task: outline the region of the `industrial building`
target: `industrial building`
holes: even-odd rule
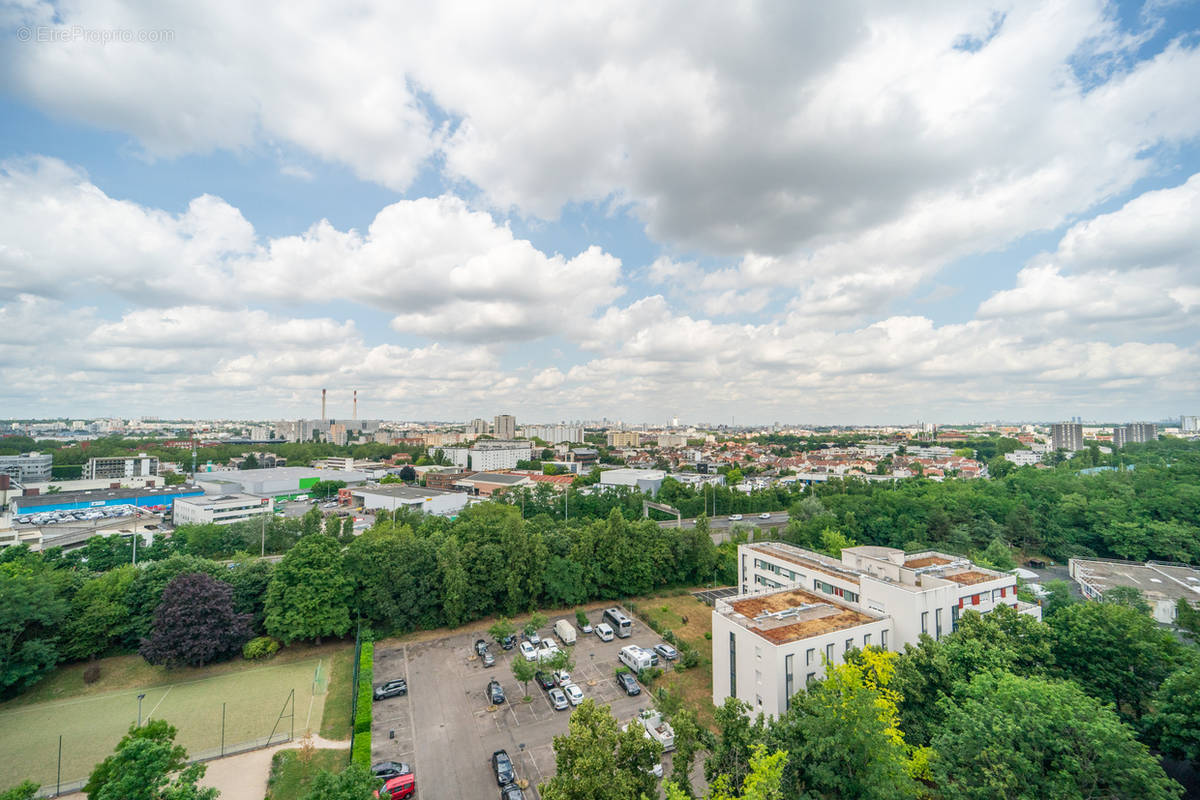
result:
[[[532,486],[533,482],[527,476],[490,472],[478,472],[456,480],[453,485],[455,489],[473,496],[491,497],[495,493],[522,486]]]
[[[174,501],[172,518],[175,525],[190,524],[229,524],[271,515],[273,511],[273,505],[270,498],[238,493],[240,494],[179,498]]]
[[[666,476],[665,472],[661,470],[637,469],[620,468],[601,471],[599,485],[603,489],[609,489],[619,486],[624,486],[637,489],[652,496],[657,494]]]
[[[53,454],[44,454],[37,452],[30,452],[17,455],[0,455],[0,474],[6,474],[15,482],[24,485],[33,482],[48,482],[52,479]]]
[[[204,495],[203,490],[199,486],[184,484],[169,487],[102,489],[10,498],[14,516],[63,511],[73,511],[106,506],[131,505],[154,510],[169,510],[176,499]]]
[[[380,486],[372,486],[351,490],[350,494],[360,500],[365,510],[382,509],[393,511],[399,508],[405,508],[442,516],[452,516],[458,514],[469,502],[469,496],[462,492],[448,491],[403,485],[393,484]]]
[[[208,494],[227,494],[244,493],[273,498],[277,501],[289,500],[305,493],[321,480],[338,480],[350,485],[361,485],[372,477],[366,473],[355,471],[339,471],[335,473],[303,467],[278,467],[271,469],[260,469],[199,473],[193,478]]]
[[[1015,576],[971,564],[970,560],[933,551],[908,554],[896,548],[869,546],[844,548],[841,560],[779,542],[741,544],[738,552],[740,595],[716,602],[713,614],[713,699],[718,706],[730,695],[750,703],[752,712],[777,715],[786,711],[795,692],[825,675],[825,664],[843,664],[848,650],[872,646],[896,651],[926,635],[938,639],[954,630],[964,610],[988,613],[1003,604],[1040,619],[1040,607],[1017,601]]]
[[[83,479],[88,480],[117,479],[157,475],[159,470],[159,459],[142,453],[135,457],[104,457],[90,458],[83,470]]]
[[[1180,599],[1185,599],[1194,606],[1200,607],[1200,570],[1186,565],[1151,561],[1146,563],[1105,559],[1085,559],[1073,558],[1068,561],[1069,573],[1079,586],[1084,596],[1092,600],[1102,600],[1105,592],[1116,587],[1129,587],[1137,589],[1150,606],[1153,618],[1162,624],[1174,624],[1177,614],[1177,604]]]

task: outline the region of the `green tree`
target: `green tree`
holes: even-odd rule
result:
[[[839,531],[828,527],[821,532],[821,550],[831,556],[837,558],[841,558],[841,553],[844,548],[851,547],[855,545],[854,541]]]
[[[510,664],[512,673],[515,679],[523,685],[524,689],[525,698],[529,699],[528,682],[534,679],[539,668],[537,661],[530,661],[519,655],[511,660]]]
[[[1194,640],[1200,639],[1200,611],[1185,598],[1180,598],[1176,604],[1176,625]]]
[[[1153,710],[1143,721],[1150,738],[1161,751],[1175,758],[1185,759],[1200,766],[1200,666],[1193,664],[1171,674],[1158,689],[1152,704]]]
[[[548,618],[543,614],[539,612],[534,612],[524,626],[523,630],[527,636],[531,635],[547,624]]]
[[[326,636],[342,637],[351,627],[349,608],[351,597],[352,583],[346,572],[340,545],[336,540],[321,534],[312,534],[301,538],[295,547],[287,553],[275,569],[269,584],[265,606],[265,627],[268,633],[287,644],[299,639],[314,639],[318,643]]]
[[[307,792],[304,796],[304,800],[370,800],[375,790],[379,789],[381,783],[368,768],[359,764],[352,763],[339,773],[322,770],[315,776]]]
[[[1066,580],[1051,580],[1042,585],[1047,593],[1042,602],[1043,617],[1047,619],[1055,614],[1061,609],[1076,602],[1076,599],[1072,593],[1071,586]]]
[[[749,705],[733,697],[729,697],[715,710],[714,718],[720,733],[705,762],[705,777],[710,783],[720,776],[728,776],[730,790],[739,791],[750,768],[750,758],[755,745],[762,743],[764,735],[763,721],[760,715],[757,721],[752,722],[748,715]]]
[[[706,800],[783,800],[784,796],[782,786],[783,772],[787,762],[788,753],[781,751],[777,751],[768,755],[765,746],[759,744],[754,746],[750,758],[750,768],[743,782],[743,787],[740,793],[735,792],[730,788],[727,776],[719,776],[711,787]],[[666,800],[686,800],[692,797],[689,786],[673,780],[666,785]]]
[[[188,752],[181,746],[173,743],[177,730],[164,720],[151,720],[139,728],[135,723],[117,745],[114,753],[95,766],[84,789],[90,800],[214,800],[220,794],[214,789],[200,789],[197,783],[207,769],[201,764],[186,765]]]
[[[1004,540],[996,536],[979,555],[977,560],[980,564],[989,565],[998,570],[1007,571],[1015,568],[1016,564],[1012,556],[1012,551]]]
[[[608,707],[596,706],[594,699],[587,698],[573,711],[568,722],[568,734],[555,737],[556,775],[539,787],[542,800],[625,800],[656,795],[656,780],[650,769],[661,759],[661,744],[645,736],[640,725],[632,724],[622,731]]]
[[[502,616],[488,629],[489,634],[495,641],[499,642],[516,633],[516,627],[509,618]]]
[[[695,711],[681,708],[669,717],[675,736],[675,748],[672,758],[672,770],[669,780],[668,797],[672,784],[679,793],[680,798],[692,798],[691,773],[696,754],[702,746],[701,731]]]
[[[1060,674],[1076,681],[1090,694],[1106,702],[1112,702],[1119,712],[1138,718],[1145,712],[1149,699],[1180,661],[1181,647],[1171,635],[1158,627],[1150,617],[1135,608],[1123,605],[1090,602],[1072,605],[1057,612],[1049,621],[1053,634],[1053,655]]]
[[[23,781],[23,782],[5,791],[0,792],[0,800],[34,800],[40,785],[30,781]]]
[[[85,582],[72,599],[71,612],[66,623],[62,650],[68,658],[83,660],[98,657],[116,646],[133,644],[138,632],[133,627],[128,599],[138,569],[128,564],[104,573]]]
[[[1142,800],[1166,800],[1179,797],[1181,788],[1166,776],[1157,761],[1112,711],[1071,683],[989,672],[975,676],[953,700],[946,700],[946,724],[933,740],[933,776],[945,800],[990,800],[994,798],[1083,800],[1087,798],[1138,798]]]
[[[456,627],[467,620],[467,596],[470,589],[470,583],[464,566],[456,537],[449,535],[438,551],[437,558],[442,584],[443,611],[446,623],[451,627]]]
[[[1148,615],[1151,613],[1151,607],[1146,601],[1141,591],[1134,586],[1117,586],[1109,589],[1103,593],[1102,601],[1106,603],[1128,606]]]
[[[45,576],[19,570],[14,564],[1,564],[0,569],[0,696],[22,690],[39,680],[56,665],[59,659],[58,629],[68,611],[68,604],[59,594],[54,583]]]

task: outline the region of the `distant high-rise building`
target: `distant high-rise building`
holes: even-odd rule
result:
[[[1181,430],[1185,433],[1200,433],[1200,416],[1191,415],[1193,416],[1183,415],[1181,418]]]
[[[469,423],[467,432],[474,436],[486,435],[489,431],[489,426],[485,419],[479,418],[475,418]]]
[[[336,445],[343,446],[347,444],[348,438],[347,425],[335,423],[330,425],[329,430],[329,438],[332,443]]]
[[[501,414],[494,417],[493,434],[497,439],[504,440],[511,440],[515,438],[516,434],[516,417],[511,415]]]
[[[1083,442],[1082,425],[1074,422],[1056,424],[1052,425],[1052,445],[1055,450],[1065,450],[1071,452],[1083,450]]]
[[[1115,427],[1113,431],[1113,447],[1122,447],[1130,443],[1139,443],[1157,440],[1157,426],[1152,423],[1133,423],[1123,426]]]
[[[565,442],[580,443],[584,442],[584,429],[582,425],[560,424],[556,425],[526,425],[522,430],[523,436],[528,439],[538,438],[552,445]]]

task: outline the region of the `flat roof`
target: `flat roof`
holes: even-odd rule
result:
[[[224,470],[209,472],[197,472],[193,479],[199,481],[218,481],[238,483],[275,480],[285,480],[307,478],[316,478],[328,480],[348,480],[352,481],[365,480],[370,477],[365,473],[352,470],[333,470],[294,466],[280,466],[282,467],[260,468],[245,470]]]
[[[463,478],[459,478],[457,482],[464,483],[490,483],[500,485],[516,485],[529,479],[528,476],[520,475],[514,475],[503,473],[483,472],[479,472]]]
[[[370,495],[391,497],[408,500],[413,500],[442,495],[462,495],[460,493],[437,489],[399,484],[388,484],[386,485],[362,487],[351,491],[351,495]]]
[[[910,559],[905,561],[904,566],[913,569],[932,566],[939,566],[951,563],[951,560],[938,556],[926,556]]]
[[[1173,601],[1184,598],[1193,603],[1200,603],[1200,570],[1182,565],[1079,559],[1070,559],[1075,565],[1073,572],[1076,580],[1086,582],[1102,592],[1117,586],[1129,586],[1139,589],[1148,599],[1161,599]]]
[[[952,574],[947,574],[939,576],[947,580],[955,582],[964,585],[972,585],[997,579],[1004,576],[992,575],[973,570],[968,570],[963,572]]]
[[[761,542],[748,545],[751,550],[795,564],[819,571],[829,576],[856,583],[860,583],[861,571],[847,566],[832,559],[828,562],[806,556],[800,549],[786,543],[766,542]]]
[[[64,504],[121,499],[145,499],[163,495],[172,496],[193,493],[199,493],[203,491],[199,486],[187,484],[162,487],[99,489],[30,496],[11,497],[10,501],[20,507],[22,515],[28,510],[44,506],[54,506]]]
[[[883,619],[883,615],[875,616],[832,602],[828,596],[820,595],[801,589],[790,589],[772,593],[742,597],[718,602],[717,609],[728,609],[723,615],[775,644],[783,644],[854,627]],[[797,609],[796,622],[787,622],[786,618],[759,618],[766,614],[777,614]]]
[[[197,506],[209,506],[233,502],[251,502],[257,504],[264,505],[269,503],[269,498],[262,496],[242,493],[227,494],[177,498],[177,501]]]

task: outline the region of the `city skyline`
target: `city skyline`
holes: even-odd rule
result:
[[[634,19],[618,8],[540,9],[537,28],[504,8],[365,8],[354,16],[311,9],[137,8],[132,5],[6,8],[0,158],[0,413],[13,417],[173,414],[227,418],[315,418],[317,392],[359,393],[359,418],[630,419],[851,424],[920,419],[1152,420],[1192,413],[1200,390],[1200,110],[1191,76],[1200,73],[1196,4],[1076,2],[909,9],[847,3],[831,9],[665,6]],[[101,41],[115,30],[138,32],[133,40]]]

